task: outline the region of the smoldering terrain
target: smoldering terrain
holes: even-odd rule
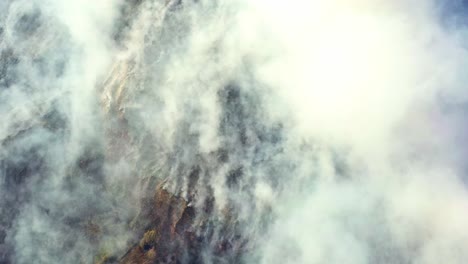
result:
[[[466,263],[468,259],[467,124],[467,84],[468,55],[467,6],[463,1],[425,0],[329,0],[289,1],[243,0],[221,1],[206,0],[2,0],[0,10],[0,263],[282,263],[419,264]]]

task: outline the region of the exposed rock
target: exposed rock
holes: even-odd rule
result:
[[[177,263],[181,261],[179,258],[183,255],[183,246],[191,241],[185,235],[193,227],[195,216],[194,209],[187,205],[187,201],[170,193],[160,184],[157,188],[152,203],[140,217],[151,219],[150,226],[144,234],[139,242],[131,248],[121,261],[123,263],[153,263],[157,262],[168,263]]]
[[[157,188],[152,203],[148,207],[146,211],[139,216],[142,218],[150,218],[151,222],[142,235],[139,241],[131,247],[125,255],[121,258],[120,263],[128,264],[147,263],[203,263],[203,252],[209,252],[215,257],[234,260],[238,258],[246,250],[245,246],[246,240],[239,235],[232,235],[232,231],[228,229],[233,225],[229,221],[229,209],[225,213],[227,214],[225,223],[217,223],[219,228],[225,226],[218,231],[219,235],[214,235],[213,224],[207,217],[196,218],[202,213],[197,215],[197,210],[193,207],[189,205],[188,201],[169,192],[160,184]]]

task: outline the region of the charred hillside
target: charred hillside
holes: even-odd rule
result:
[[[375,263],[464,264],[468,258],[468,192],[466,186],[466,69],[468,54],[462,0],[447,5],[432,0],[356,1],[174,0],[0,0],[0,264],[107,263],[166,263],[189,264],[214,263],[308,264]]]

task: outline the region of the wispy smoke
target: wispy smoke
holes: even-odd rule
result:
[[[468,258],[468,200],[465,155],[466,70],[468,54],[462,4],[444,4],[428,0],[402,1],[339,0],[325,1],[164,1],[160,0],[42,1],[13,0],[0,2],[0,167],[0,263],[92,263],[100,253],[121,257],[146,227],[141,213],[158,184],[188,201],[198,212],[195,222],[201,234],[209,224],[212,234],[200,254],[202,263],[465,263]],[[214,251],[216,240],[227,240],[237,253],[225,256]]]

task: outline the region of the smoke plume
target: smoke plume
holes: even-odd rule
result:
[[[180,263],[421,263],[465,263],[468,258],[468,206],[466,150],[466,72],[468,64],[466,6],[463,1],[403,0],[327,0],[256,1],[91,0],[3,0],[0,9],[0,263],[92,263],[102,254],[121,258],[145,228],[144,210],[157,185],[183,199],[199,213],[195,218],[198,234],[210,230],[198,252],[197,262],[187,256]],[[215,250],[218,241],[228,241],[233,253],[221,254]]]

